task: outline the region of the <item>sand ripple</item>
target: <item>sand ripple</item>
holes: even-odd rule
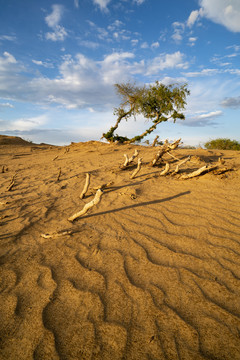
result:
[[[13,157],[10,152],[4,159],[12,172],[18,170],[16,188],[10,192],[5,192],[10,174],[4,173],[1,178],[2,196],[1,214],[0,257],[1,270],[0,277],[0,358],[5,360],[46,359],[58,360],[83,359],[124,359],[128,360],[151,359],[193,359],[240,360],[240,226],[239,177],[217,178],[209,174],[204,178],[187,181],[179,181],[171,177],[158,177],[155,170],[146,166],[140,176],[130,181],[128,171],[116,172],[116,157],[121,163],[126,148],[90,143],[72,147],[67,154],[60,148],[26,151],[27,156]],[[114,186],[106,190],[99,205],[73,224],[66,219],[93,198],[79,199],[86,171],[92,172],[92,181],[97,185],[114,180]],[[41,234],[59,231],[65,229],[71,229],[72,234],[48,239],[41,238]],[[142,149],[141,157],[150,158],[152,149]],[[60,181],[56,181],[59,166],[63,174]]]

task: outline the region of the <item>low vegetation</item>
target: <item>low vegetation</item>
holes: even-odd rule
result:
[[[218,139],[211,140],[205,143],[204,145],[206,149],[211,149],[228,150],[240,150],[240,144],[238,141],[229,139],[227,138],[216,138]]]

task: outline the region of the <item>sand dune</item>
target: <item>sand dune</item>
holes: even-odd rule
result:
[[[192,159],[181,167],[180,174],[159,176],[164,166],[150,167],[149,163],[156,152],[156,148],[128,145],[111,145],[95,142],[73,144],[68,147],[16,143],[15,138],[5,139],[4,144],[0,142],[1,169],[0,178],[1,195],[0,202],[0,359],[9,360],[74,359],[135,359],[167,360],[184,359],[223,359],[231,360],[240,359],[240,152],[178,149],[172,153],[181,160],[190,154]],[[212,172],[187,180],[178,179],[181,174],[191,172],[206,164],[216,164],[220,156],[225,162],[224,166],[232,170],[218,175]],[[99,203],[74,222],[68,222],[68,218],[79,210],[95,196],[93,188],[112,182],[104,191]],[[136,162],[126,170],[121,170],[125,153],[131,156],[137,148],[144,164],[134,179],[129,179],[136,166]],[[84,185],[87,171],[91,174],[90,187],[84,199],[79,198]],[[175,169],[175,160],[168,155],[164,155],[171,169]],[[12,190],[7,190],[12,181]]]

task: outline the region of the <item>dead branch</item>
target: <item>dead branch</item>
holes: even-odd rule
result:
[[[152,147],[156,147],[155,146],[158,140],[159,136],[157,135],[154,140],[152,144]]]
[[[57,177],[57,181],[61,180],[60,179],[61,174],[62,176],[61,168],[59,168],[59,172]]]
[[[168,162],[166,162],[166,164],[165,168],[160,174],[160,176],[163,176],[167,174],[170,168],[170,166]]]
[[[102,190],[111,186],[112,184],[113,186],[113,182],[111,180],[111,182],[103,184],[99,186],[95,187],[92,188],[95,190],[100,190],[98,189]]]
[[[135,158],[136,157],[138,156],[139,152],[139,151],[135,149],[135,151],[131,158],[129,159],[129,163],[131,163]]]
[[[51,160],[54,161],[59,157],[59,156],[58,155]]]
[[[217,168],[219,166],[217,165],[206,165],[193,172],[189,174],[185,174],[181,176],[180,175],[180,179],[187,179],[195,177],[205,173],[213,170]]]
[[[167,151],[166,153],[174,159],[178,161],[180,161],[180,159],[176,157],[169,152]]]
[[[125,160],[123,167],[126,167],[128,165],[129,161],[128,155],[126,154],[124,154]]]
[[[80,199],[83,199],[84,198],[89,186],[90,182],[90,174],[88,173],[86,173],[86,179],[84,187],[82,192],[80,196]]]
[[[143,158],[139,158],[138,160],[138,164],[137,167],[133,173],[130,177],[131,179],[135,178],[135,177],[139,171],[140,171],[142,162],[141,163],[142,159]]]
[[[169,144],[170,143],[166,140],[164,144],[165,145],[162,145],[158,152],[155,156],[151,163],[152,166],[155,166],[158,160],[161,159],[164,154],[172,150],[176,149],[179,144],[181,140],[182,139],[179,139],[174,142],[175,143]]]
[[[17,174],[14,174],[11,179],[11,181],[9,185],[10,186],[8,186],[6,191],[10,191],[13,187],[15,184],[15,178]]]
[[[134,153],[129,159],[127,154],[124,154],[125,160],[124,165],[123,163],[122,169],[124,169],[131,163],[132,163],[136,156],[137,157],[139,153],[138,149],[137,151],[136,149]]]
[[[60,231],[51,233],[41,234],[41,237],[46,238],[44,239],[55,238],[68,235],[72,235],[74,233],[70,230],[64,230]]]
[[[235,169],[231,168],[224,167],[224,168],[217,169],[213,171],[213,174],[216,175],[220,175],[230,171],[232,171]]]
[[[190,161],[191,157],[192,156],[188,156],[187,158],[181,161],[176,165],[176,169],[175,169],[174,173],[178,173],[179,171],[179,167],[189,161]]]
[[[86,204],[85,205],[82,210],[74,214],[70,217],[69,216],[68,221],[73,221],[79,217],[83,215],[91,208],[95,205],[97,205],[100,201],[101,197],[103,193],[104,192],[100,189],[98,189],[93,200]]]

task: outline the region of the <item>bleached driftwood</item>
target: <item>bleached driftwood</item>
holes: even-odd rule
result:
[[[135,178],[135,177],[138,173],[140,171],[142,162],[142,158],[140,158],[138,159],[138,163],[137,167],[133,173],[130,178],[132,179]]]
[[[7,186],[7,191],[10,191],[13,187],[15,184],[15,178],[17,174],[14,174],[11,179],[11,181],[8,187]]]
[[[179,167],[189,161],[190,161],[191,157],[192,156],[188,156],[187,158],[181,161],[176,165],[176,169],[175,169],[174,173],[178,173],[179,171]]]
[[[86,173],[86,179],[84,187],[81,194],[80,193],[80,198],[82,199],[84,198],[89,186],[90,182],[90,174],[88,173]]]
[[[174,159],[178,161],[179,161],[179,158],[176,157],[169,152],[167,151],[166,153]]]
[[[59,157],[59,156],[58,155],[51,160],[54,161]]]
[[[154,140],[152,144],[152,147],[156,147],[155,146],[158,140],[159,136],[157,135]]]
[[[135,149],[135,151],[131,158],[129,159],[129,163],[131,163],[135,158],[136,157],[138,156],[139,152],[139,151]]]
[[[158,160],[161,159],[164,154],[170,151],[176,149],[179,144],[181,140],[182,139],[179,139],[177,140],[171,144],[170,145],[167,139],[164,144],[165,145],[162,145],[158,152],[155,156],[151,163],[152,166],[155,166]]]
[[[218,166],[219,165],[214,165],[210,166],[206,165],[193,172],[189,174],[185,174],[180,177],[180,179],[187,179],[195,177],[207,172],[211,171],[217,168]]]
[[[125,161],[122,167],[123,169],[127,167],[130,163],[132,163],[134,159],[138,156],[139,152],[138,150],[135,150],[134,154],[133,154],[129,159],[127,154],[124,154],[125,160]]]
[[[61,180],[60,179],[61,174],[62,176],[61,168],[59,168],[59,172],[57,177],[57,181]]]
[[[225,168],[220,168],[213,171],[214,175],[221,175],[229,171],[233,171],[235,169],[231,168],[223,167]]]
[[[128,165],[129,161],[128,155],[126,154],[124,154],[125,160],[124,165],[123,163],[123,167],[126,167]]]
[[[96,191],[100,189],[101,190],[102,190],[106,188],[112,186],[110,185],[114,185],[113,184],[112,180],[111,182],[102,184],[102,185],[95,187],[92,188]]]
[[[167,174],[170,168],[170,166],[168,162],[166,162],[166,164],[165,168],[160,174],[160,176],[163,176]]]
[[[103,193],[104,192],[100,189],[98,189],[93,200],[86,204],[85,205],[82,210],[74,214],[70,217],[69,216],[68,221],[73,221],[79,217],[83,215],[91,208],[95,205],[97,205],[100,201],[101,197]]]
[[[64,230],[60,231],[51,233],[41,234],[41,237],[46,238],[44,239],[55,238],[68,235],[72,235],[74,233],[70,230]]]

